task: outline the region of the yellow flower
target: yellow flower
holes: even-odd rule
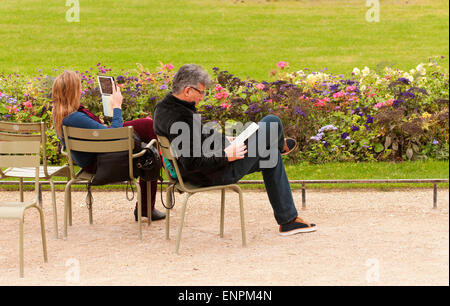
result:
[[[430,118],[431,116],[432,115],[427,112],[424,112],[421,117],[421,118],[426,119]]]

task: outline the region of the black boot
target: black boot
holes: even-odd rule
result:
[[[160,211],[156,209],[154,209],[153,211],[152,209],[151,215],[152,221],[155,221],[165,219],[166,215],[165,213]],[[135,220],[136,222],[138,221],[137,208],[137,206],[134,211]],[[142,211],[142,217],[147,217],[147,211],[146,209]]]

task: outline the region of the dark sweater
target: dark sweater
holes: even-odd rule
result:
[[[193,140],[194,122],[198,118],[192,116],[196,113],[199,118],[195,105],[195,102],[188,102],[180,100],[169,93],[165,98],[156,105],[154,113],[154,130],[157,135],[167,137],[171,142],[183,132],[179,130],[174,133],[170,133],[171,126],[176,122],[181,122],[186,123],[189,127],[190,138],[189,145],[189,156],[180,156],[177,160],[183,180],[201,186],[205,186],[212,185],[217,178],[221,176],[225,168],[229,163],[224,151],[225,147],[230,143],[223,134],[216,131],[212,131],[208,134],[201,133],[201,145],[195,144]],[[206,138],[210,144],[206,152],[200,152]],[[213,148],[214,141],[222,144],[222,148]],[[201,131],[203,131],[203,126],[200,119],[196,124],[196,127],[201,126]],[[198,157],[194,157],[194,150],[202,154]],[[181,151],[186,151],[180,146]]]
[[[66,126],[79,128],[90,129],[107,129],[108,127],[97,122],[84,113],[79,111],[70,114],[64,118],[62,123]],[[85,168],[91,166],[96,160],[96,153],[82,152],[76,151],[72,151],[72,158],[75,163],[81,167]],[[113,117],[110,128],[118,128],[123,127],[122,110],[119,108],[113,108]],[[60,138],[58,137],[65,148],[65,144],[64,137]]]

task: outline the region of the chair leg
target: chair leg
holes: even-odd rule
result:
[[[170,209],[166,208],[166,218],[165,222],[166,222],[165,232],[166,236],[166,240],[169,240],[170,224]],[[172,203],[173,200],[172,195],[172,189],[174,188],[173,186],[169,186],[166,191],[166,204],[169,208]]]
[[[69,204],[69,226],[72,226],[72,203],[70,199]],[[70,180],[71,178],[69,175],[67,178],[67,184]],[[71,186],[69,186],[70,193],[71,195]]]
[[[53,220],[54,224],[55,238],[58,239],[58,231],[57,212],[56,201],[55,186],[53,181],[50,177],[49,182],[51,186],[52,199],[53,213]]]
[[[243,194],[241,189],[239,189],[238,193],[239,193],[240,211],[241,223],[242,241],[242,247],[246,247],[246,235],[245,226],[244,213],[243,198]]]
[[[137,191],[138,207],[137,216],[138,214],[138,236],[139,240],[142,240],[142,217],[142,195],[139,183],[137,181],[133,180],[132,182],[133,182],[135,186]],[[150,218],[152,217],[150,216],[149,216]]]
[[[67,229],[69,218],[71,207],[71,184],[76,181],[75,180],[71,180],[66,184],[65,191],[64,211],[64,230],[63,237],[66,238],[67,238]]]
[[[148,225],[150,225],[152,221],[151,214],[151,195],[151,183],[150,181],[146,181],[147,193],[147,213]]]
[[[24,263],[23,244],[23,215],[22,217],[19,221],[19,253],[20,271],[20,277],[23,278],[24,276]]]
[[[38,183],[38,203],[41,208],[43,207],[42,189],[42,184],[40,183]]]
[[[221,207],[220,232],[220,237],[223,238],[224,236],[224,219],[225,201],[225,189],[222,189],[221,192]]]
[[[93,203],[93,197],[89,186],[88,188],[88,192],[87,205],[89,217],[89,224],[92,225],[93,225],[93,209],[92,211]]]
[[[42,240],[43,250],[44,262],[48,262],[47,252],[46,235],[45,230],[45,226],[44,217],[42,209],[38,206],[36,204],[35,208],[36,207],[40,215],[41,231]]]
[[[20,178],[19,180],[19,184],[20,198],[20,202],[24,202],[24,197],[23,182],[23,178]]]
[[[188,193],[183,201],[181,218],[177,236],[176,241],[176,251],[175,249],[176,254],[179,254],[179,250],[181,238],[182,231],[184,223],[185,214],[186,212],[186,208],[188,200],[191,195],[192,194]]]

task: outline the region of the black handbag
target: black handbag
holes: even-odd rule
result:
[[[98,153],[96,158],[97,170],[90,184],[93,185],[103,185],[130,180],[129,169],[129,156],[128,151],[123,151],[119,152]],[[146,152],[143,156],[133,159],[133,175],[135,179],[139,177],[147,181],[157,180],[159,178],[161,165],[161,158],[157,150],[153,146],[150,148],[145,148]],[[135,131],[133,135],[134,145],[133,154],[141,152],[147,144],[144,144]]]
[[[160,170],[162,166],[162,160],[160,155],[157,149],[153,145],[149,148],[144,147],[143,145],[143,149],[145,149],[145,153],[143,156],[135,158],[133,161],[134,170],[134,174],[138,174],[140,178],[146,181],[153,181],[157,180],[161,178],[160,174]]]

